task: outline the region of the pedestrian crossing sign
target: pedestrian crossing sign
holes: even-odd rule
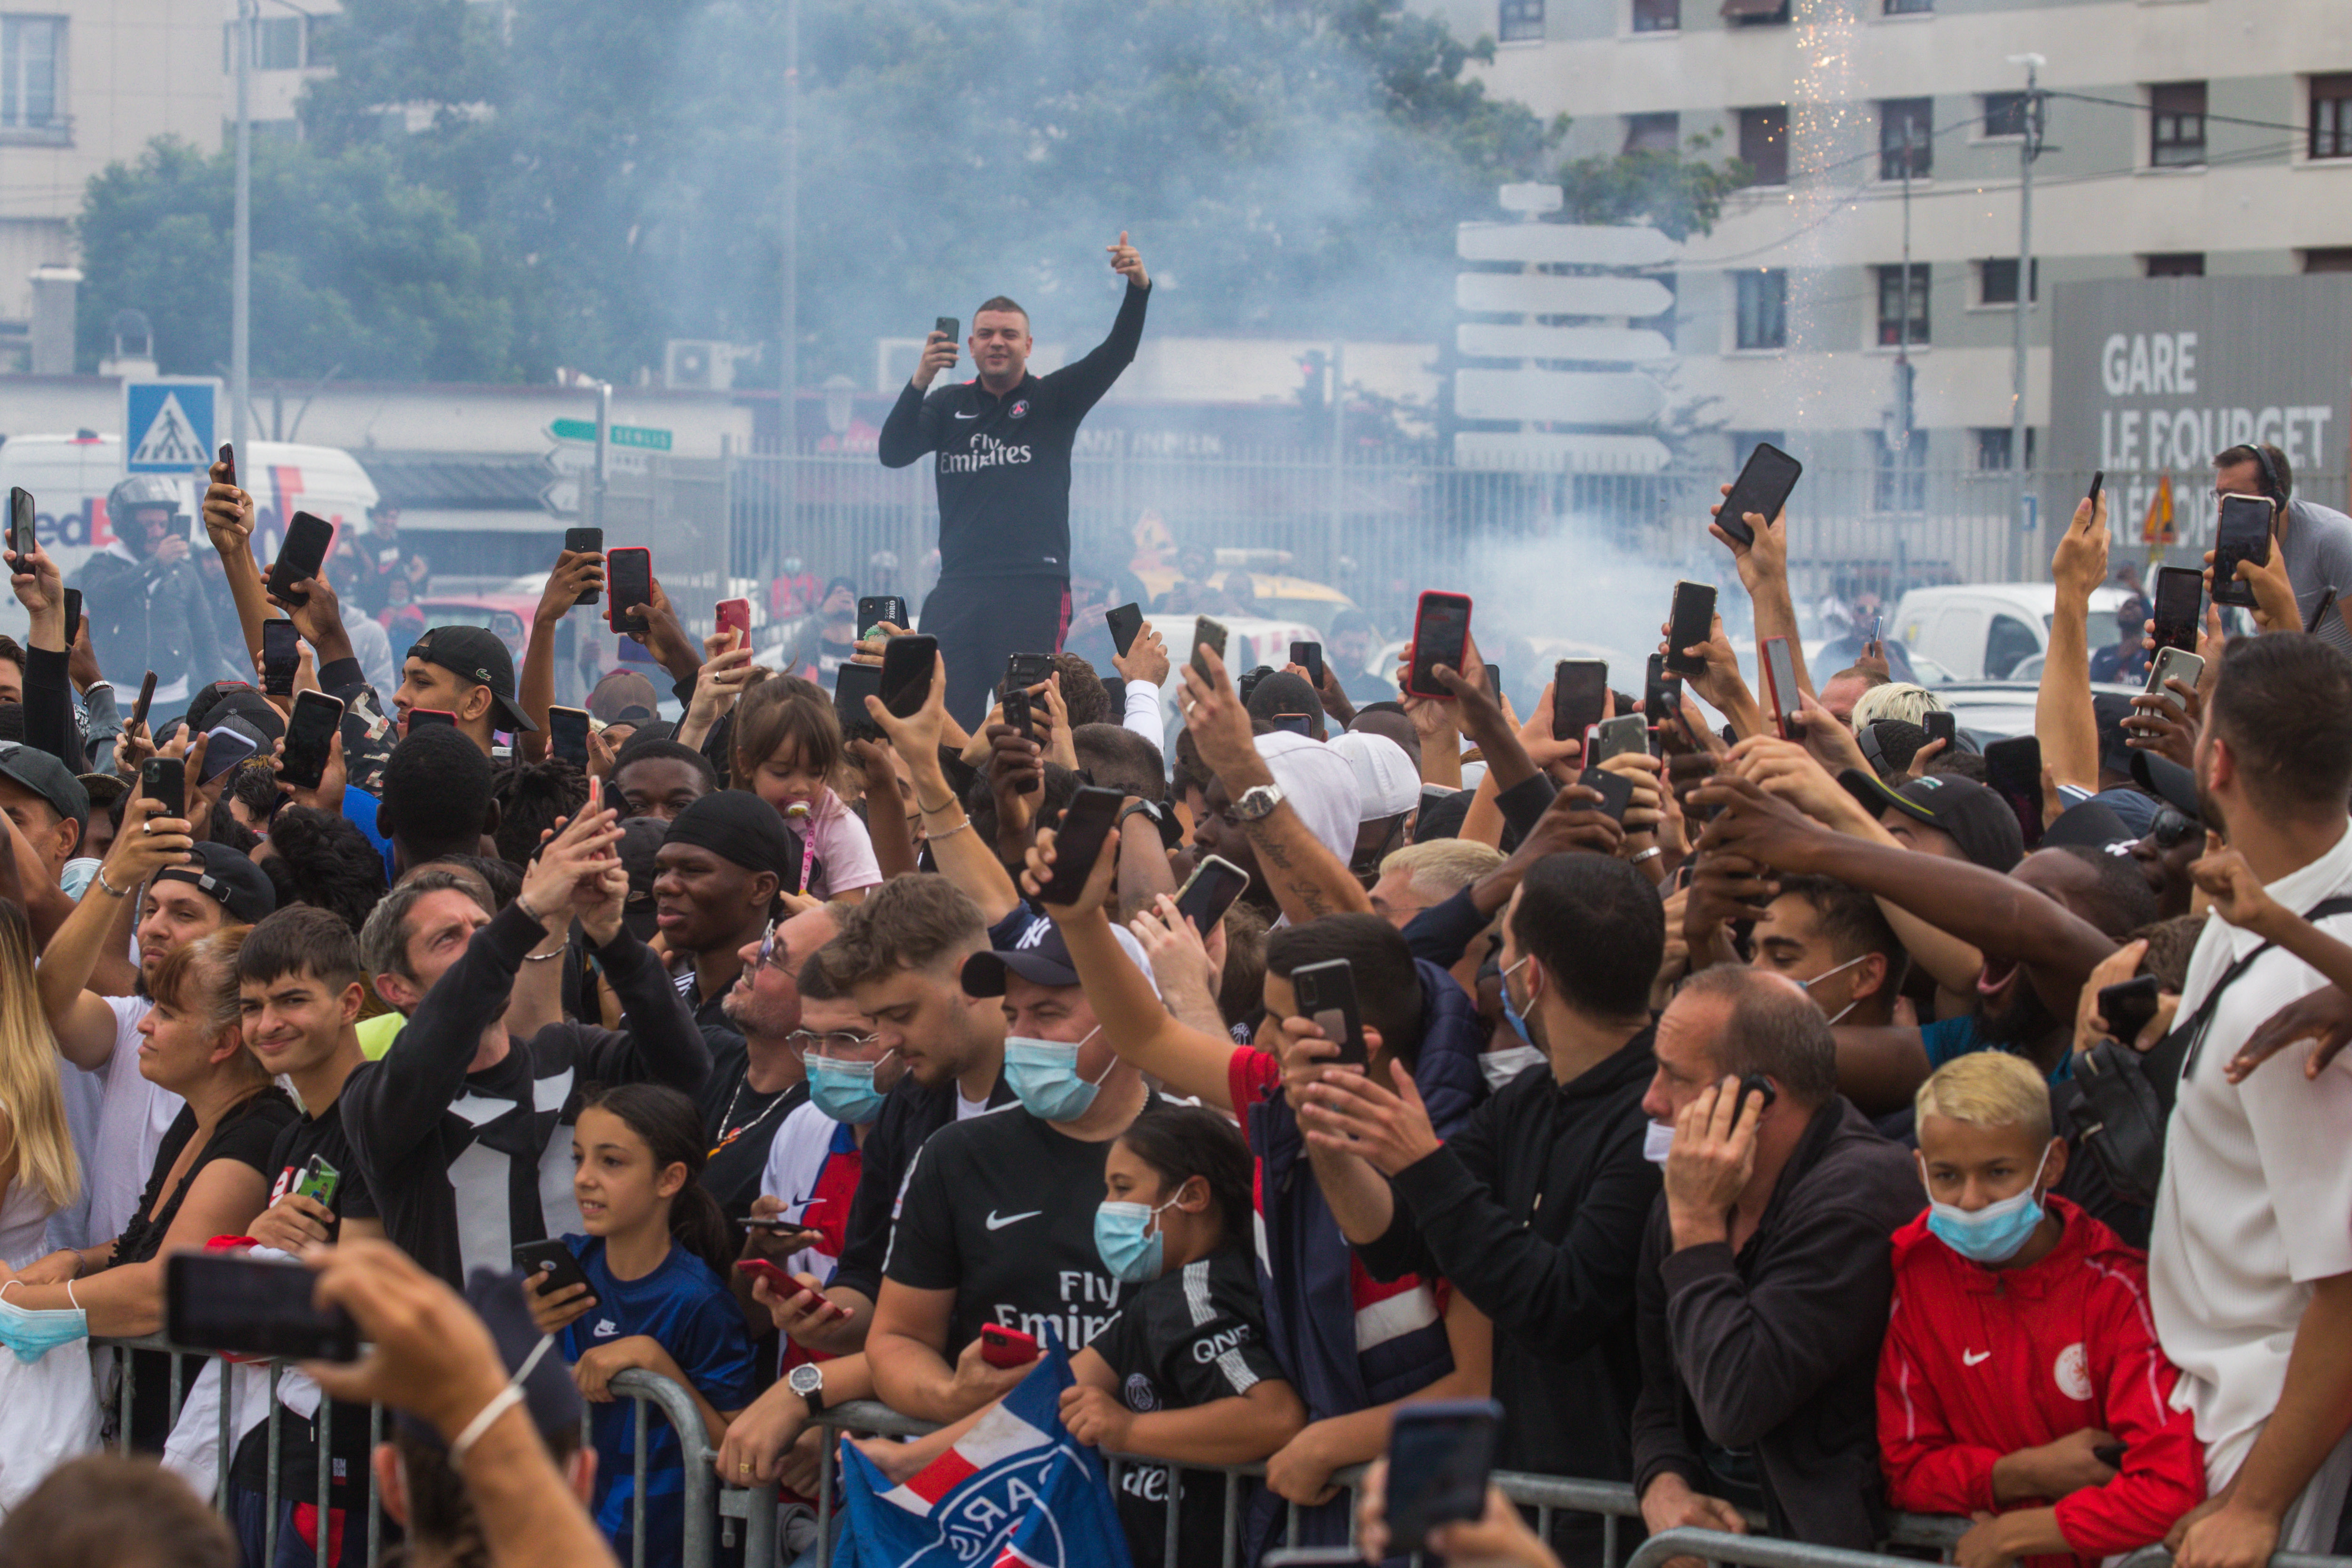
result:
[[[215,378],[174,377],[123,382],[126,467],[129,473],[186,474],[207,469],[215,458],[216,412],[223,404],[221,382]]]

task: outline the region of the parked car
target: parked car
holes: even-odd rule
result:
[[[2006,680],[2014,677],[2022,664],[2047,652],[2057,589],[2050,583],[1946,585],[1911,590],[1899,601],[1887,631],[1906,643],[1915,661],[1929,659],[1960,681]],[[2129,592],[2120,585],[2105,584],[2093,590],[2088,606],[2093,626],[2109,625]]]

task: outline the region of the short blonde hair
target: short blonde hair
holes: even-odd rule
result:
[[[1864,725],[1881,720],[1900,720],[1920,725],[1926,712],[1945,710],[1945,704],[1934,694],[1920,685],[1896,682],[1875,686],[1864,692],[1852,708],[1851,724],[1858,735]]]
[[[1435,898],[1448,897],[1496,869],[1506,858],[1498,849],[1477,841],[1442,837],[1403,847],[1384,857],[1380,865],[1381,875],[1405,872],[1417,890]]]
[[[1997,1050],[1979,1050],[1948,1061],[1924,1082],[1914,1098],[1916,1121],[1922,1125],[1932,1115],[1986,1129],[2018,1128],[2029,1133],[2035,1143],[2045,1143],[2053,1135],[2048,1086],[2040,1072],[2024,1058]]]

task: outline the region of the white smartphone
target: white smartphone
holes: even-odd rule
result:
[[[2164,698],[2179,711],[2182,704],[2167,689],[2166,681],[2176,679],[2193,689],[2198,686],[2205,662],[2201,656],[2178,647],[2168,647],[2160,649],[2151,668],[2145,692]]]

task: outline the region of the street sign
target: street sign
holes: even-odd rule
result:
[[[1654,330],[1603,327],[1563,327],[1466,322],[1457,324],[1457,348],[1465,356],[1477,357],[1636,363],[1666,362],[1675,358],[1675,345],[1662,333]]]
[[[1675,260],[1681,253],[1680,245],[1659,231],[1650,227],[1536,223],[1467,222],[1457,225],[1457,256],[1470,261],[1561,264],[1636,268],[1656,266]]]
[[[1454,459],[1459,468],[1482,470],[1561,471],[1593,473],[1654,473],[1665,468],[1672,454],[1664,443],[1652,436],[1460,431],[1454,436]]]
[[[580,479],[565,475],[551,481],[540,491],[540,500],[544,510],[555,516],[575,516],[580,512],[582,489]]]
[[[667,429],[614,425],[607,428],[608,447],[623,447],[648,451],[668,452],[673,447],[673,433]],[[549,427],[550,434],[555,440],[594,444],[595,426],[593,420],[556,419]]]
[[[1503,273],[1463,273],[1456,276],[1456,308],[1467,311],[1552,315],[1647,318],[1660,315],[1674,306],[1674,294],[1654,279],[1594,276],[1533,275]]]
[[[1506,184],[1499,188],[1499,203],[1506,210],[1531,214],[1559,211],[1564,204],[1564,191],[1560,185],[1535,183]]]
[[[1564,373],[1536,370],[1486,370],[1464,368],[1455,374],[1454,413],[1466,419],[1560,421],[1572,424],[1630,426],[1651,425],[1664,407],[1664,394],[1656,382],[1638,373]]]
[[[215,460],[218,436],[216,415],[223,405],[222,384],[218,378],[162,377],[122,382],[124,445],[127,472],[177,475],[204,470]]]
[[[594,468],[593,447],[563,443],[546,454],[546,461],[551,468],[562,474],[576,476],[584,479],[593,479]],[[607,474],[643,474],[648,471],[648,455],[641,449],[607,447]]]

